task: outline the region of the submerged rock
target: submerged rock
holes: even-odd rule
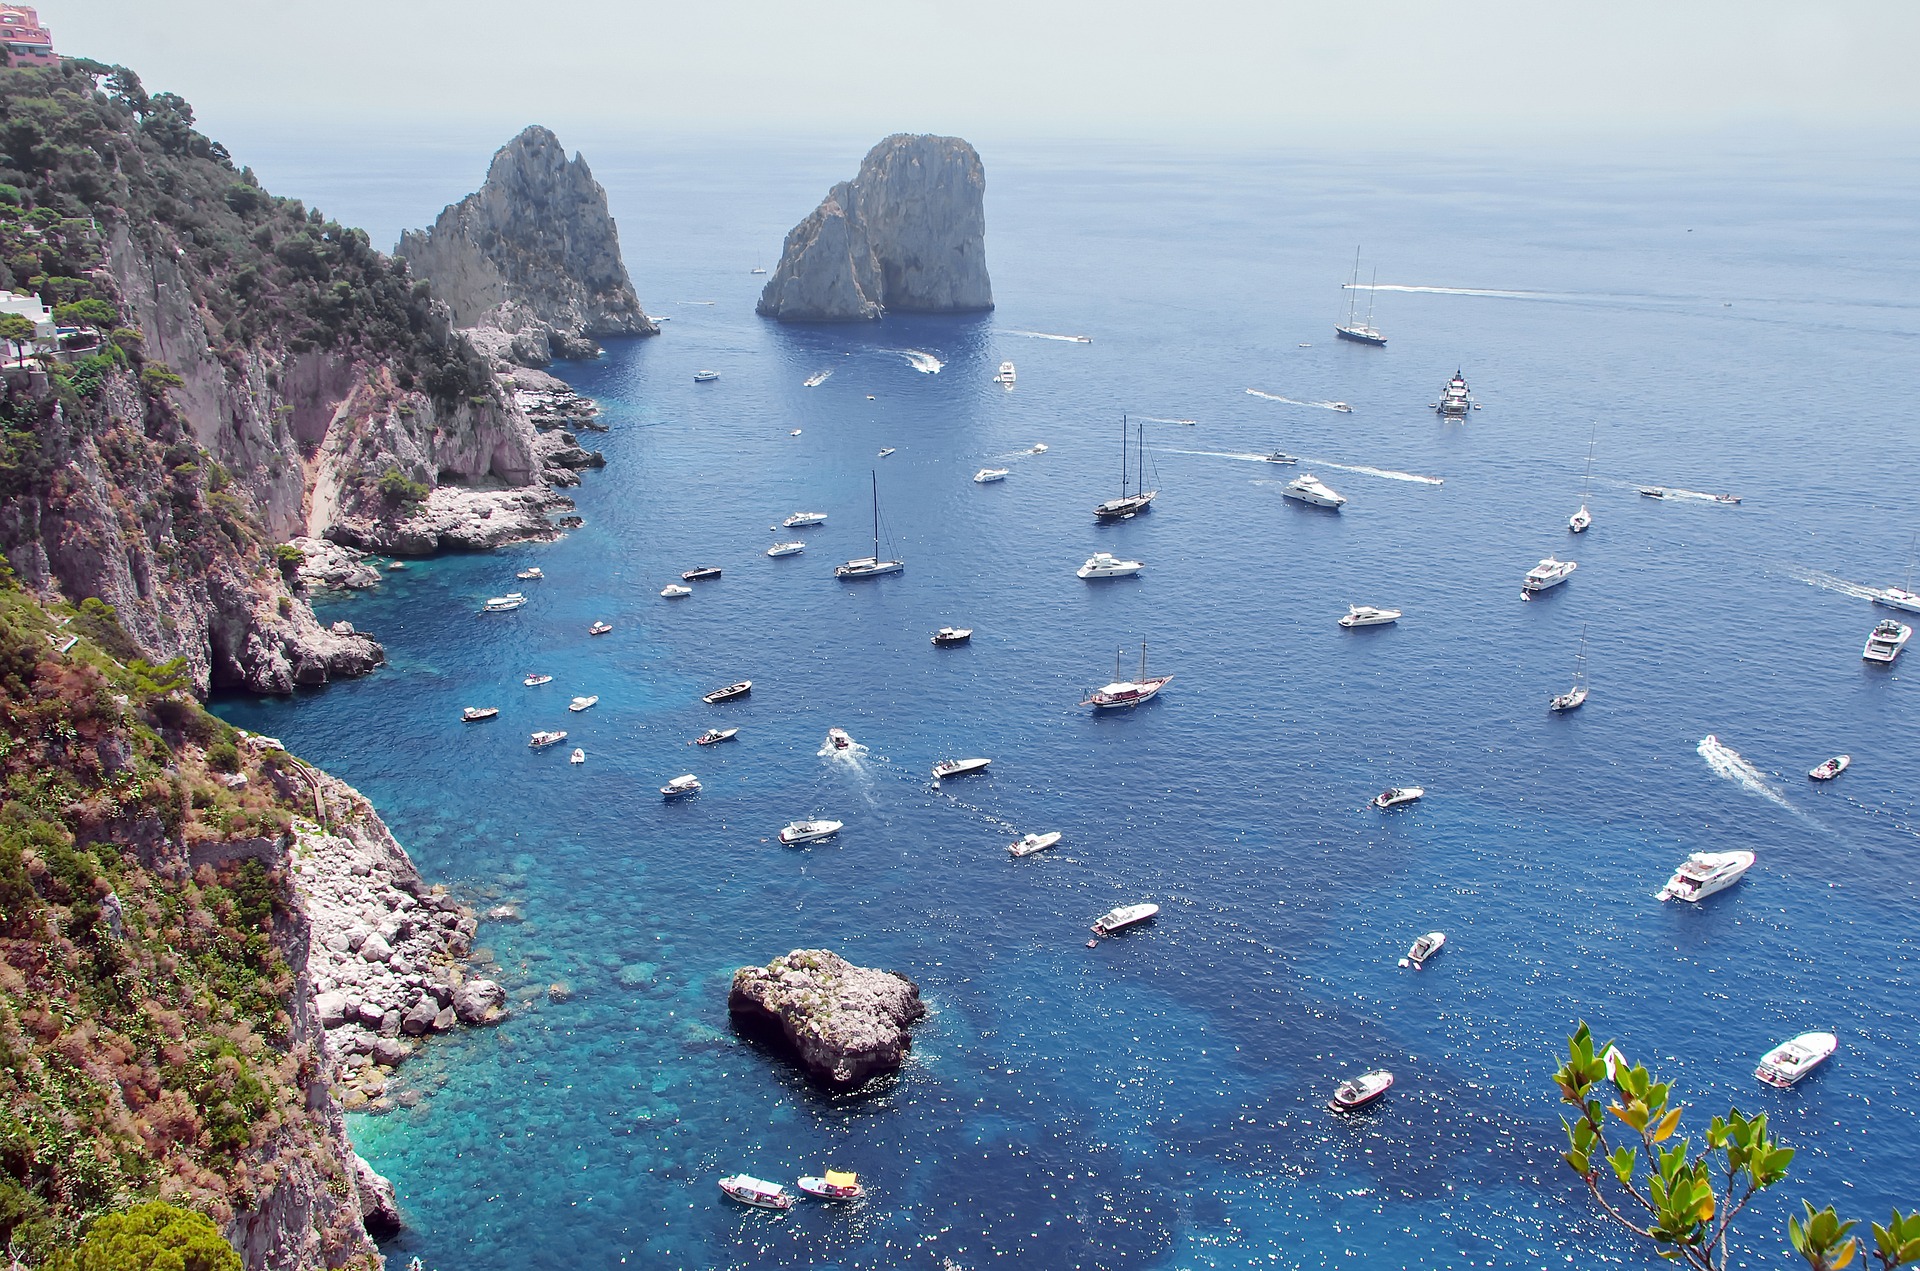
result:
[[[840,1087],[856,1086],[874,1076],[897,1071],[911,1046],[910,1026],[927,1013],[916,984],[898,973],[858,967],[828,950],[796,950],[761,967],[742,967],[734,973],[728,1006],[735,1026],[745,1032],[761,1033],[785,1042],[814,1077]]]

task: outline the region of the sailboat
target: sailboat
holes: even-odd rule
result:
[[[1364,324],[1357,319],[1357,283],[1360,260],[1360,250],[1357,246],[1355,263],[1352,280],[1347,289],[1349,293],[1349,311],[1345,325],[1336,324],[1336,335],[1341,339],[1384,348],[1387,342],[1385,337],[1373,327],[1373,304],[1376,287],[1369,286],[1369,310]],[[1377,271],[1374,279],[1377,284]]]
[[[1138,488],[1129,495],[1130,477],[1128,470],[1127,417],[1123,414],[1122,429],[1122,447],[1123,469],[1122,492],[1120,497],[1099,504],[1093,511],[1096,518],[1106,520],[1128,519],[1148,508],[1158,491],[1146,489],[1146,457],[1144,447],[1144,423],[1138,427],[1139,456],[1137,466]]]
[[[1093,692],[1079,704],[1092,706],[1097,710],[1135,707],[1152,698],[1172,680],[1172,675],[1147,677],[1147,651],[1144,641],[1141,646],[1140,670],[1138,679],[1131,681],[1121,679],[1121,660],[1124,650],[1117,651],[1114,681]]]
[[[872,474],[873,502],[873,551],[870,557],[850,560],[836,568],[835,573],[838,578],[863,578],[901,572],[905,563],[898,559],[882,559],[879,552],[880,538],[880,529],[877,492],[877,471]]]
[[[1889,588],[1874,596],[1874,603],[1903,611],[1920,613],[1920,594],[1914,593],[1914,572],[1916,551],[1920,551],[1920,533],[1916,535],[1910,550],[1909,563],[1904,587]]]
[[[1584,626],[1582,633],[1572,684],[1568,691],[1551,699],[1550,710],[1554,712],[1564,712],[1576,709],[1584,704],[1588,697],[1587,673],[1586,630]]]
[[[1569,530],[1574,533],[1584,533],[1592,524],[1592,517],[1587,506],[1590,489],[1591,472],[1595,443],[1597,439],[1597,422],[1594,427],[1594,433],[1591,438],[1580,507],[1569,519]]]

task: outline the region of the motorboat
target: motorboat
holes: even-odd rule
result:
[[[741,681],[713,691],[703,695],[702,701],[711,704],[717,703],[749,695],[752,688],[752,681]]]
[[[571,753],[568,761],[572,764],[584,764],[586,757],[584,749],[580,748],[575,748]]]
[[[1578,567],[1577,562],[1560,560],[1551,555],[1527,572],[1523,579],[1523,595],[1530,598],[1533,594],[1550,589],[1565,582]]]
[[[461,716],[463,722],[475,722],[495,717],[500,713],[497,707],[464,707]]]
[[[782,521],[783,527],[790,528],[810,527],[824,523],[827,519],[827,513],[804,511],[793,513]]]
[[[601,620],[597,620],[589,627],[589,634],[592,636],[598,636],[610,633],[613,629],[612,625]]]
[[[1113,681],[1091,693],[1079,705],[1092,706],[1097,710],[1131,708],[1150,700],[1175,677],[1171,675],[1148,677],[1146,673],[1147,661],[1146,646],[1143,641],[1141,648],[1140,672],[1135,680],[1125,680],[1121,678],[1120,663],[1123,650],[1116,652],[1116,663]]]
[[[523,593],[511,592],[505,595],[487,599],[483,605],[482,613],[508,612],[523,606],[528,599]]]
[[[1676,899],[1697,902],[1733,885],[1750,869],[1756,859],[1752,851],[1737,850],[1717,853],[1694,853],[1677,869],[1673,876],[1655,896],[1662,901]]]
[[[1571,686],[1568,691],[1550,699],[1549,708],[1551,712],[1565,712],[1580,708],[1587,700],[1589,691],[1587,681],[1586,632],[1584,626],[1582,634]]]
[[[1393,1074],[1386,1070],[1375,1070],[1343,1082],[1336,1088],[1328,1105],[1331,1110],[1344,1113],[1361,1109],[1376,1101],[1390,1089],[1394,1082]]]
[[[552,682],[554,677],[550,674],[538,673],[532,673],[523,678],[523,685],[529,687],[540,686]]]
[[[843,821],[816,819],[798,821],[788,824],[779,831],[778,837],[783,846],[823,840],[835,836],[843,827]]]
[[[1436,931],[1423,934],[1413,942],[1406,956],[1400,960],[1399,965],[1404,968],[1410,966],[1417,970],[1422,969],[1424,962],[1438,953],[1446,944],[1446,937],[1443,932]]]
[[[1475,408],[1470,391],[1460,371],[1456,370],[1455,376],[1451,378],[1444,389],[1439,402],[1432,404],[1432,408],[1445,419],[1454,420],[1464,419],[1469,412]]]
[[[1655,486],[1644,486],[1638,488],[1638,493],[1646,497],[1657,499],[1664,499],[1669,496],[1666,488]]]
[[[397,572],[404,571],[409,567],[402,561],[395,560],[389,562],[386,566],[387,571],[392,572]]]
[[[542,749],[553,745],[565,740],[569,734],[563,730],[540,730],[532,733],[529,740],[529,747],[535,749]]]
[[[1808,774],[1810,779],[1821,781],[1832,780],[1849,767],[1851,762],[1851,756],[1842,754],[1831,758],[1811,769]]]
[[[1010,474],[1010,470],[1003,468],[982,468],[972,477],[975,483],[984,484],[1002,481]]]
[[[872,555],[866,558],[854,558],[835,568],[835,575],[839,578],[866,578],[901,572],[905,566],[903,560],[896,558],[883,558],[880,553],[880,525],[877,492],[877,472],[872,475],[873,507]]]
[[[936,781],[982,771],[989,767],[992,761],[988,758],[967,758],[962,759],[938,761],[933,767],[932,774]]]
[[[1137,575],[1144,567],[1142,562],[1121,559],[1108,552],[1097,552],[1075,571],[1077,576],[1086,580]]]
[[[1299,458],[1283,451],[1276,451],[1263,456],[1263,462],[1285,465],[1299,463]]]
[[[797,1180],[796,1186],[801,1192],[819,1199],[837,1201],[858,1199],[866,1195],[865,1190],[855,1173],[846,1171],[826,1170],[823,1176],[803,1176]]]
[[[738,727],[724,730],[710,728],[694,739],[694,744],[705,746],[715,745],[732,739],[738,734]]]
[[[694,371],[693,380],[697,383],[707,383],[715,381],[720,377],[718,372],[708,369]]]
[[[1403,615],[1403,611],[1360,605],[1350,605],[1349,612],[1337,620],[1338,624],[1345,628],[1351,628],[1393,624]]]
[[[796,428],[790,431],[790,437],[798,437],[802,435],[802,429]],[[870,396],[868,400],[873,400]]]
[[[765,552],[768,557],[782,557],[798,554],[804,551],[805,543],[796,541],[790,541],[775,544]]]
[[[683,598],[692,594],[692,588],[682,584],[670,584],[660,590],[659,595],[664,598]]]
[[[1122,457],[1123,461],[1122,488],[1120,496],[1101,503],[1094,508],[1094,516],[1101,520],[1125,520],[1149,509],[1158,491],[1146,489],[1146,453],[1144,447],[1144,424],[1140,425],[1138,432],[1138,460],[1131,478],[1128,470],[1127,417],[1123,414],[1122,427]]]
[[[598,694],[588,696],[576,696],[570,701],[568,709],[572,712],[578,713],[590,709],[600,700]]]
[[[1090,930],[1097,936],[1110,936],[1125,928],[1154,919],[1160,910],[1160,906],[1152,903],[1138,903],[1117,907],[1108,911],[1095,920]]]
[[[1912,635],[1911,627],[1892,619],[1886,619],[1876,625],[1865,644],[1862,655],[1865,660],[1890,664],[1896,659]]]
[[[1338,509],[1346,503],[1347,499],[1323,483],[1313,474],[1303,473],[1285,486],[1282,491],[1284,497],[1316,506]]]
[[[539,567],[535,566],[516,572],[516,580],[526,581],[539,580],[544,578],[543,570]]]
[[[858,744],[845,730],[837,727],[830,727],[826,736],[825,748],[836,750],[847,750],[854,749]]]
[[[1341,401],[1333,401],[1326,404],[1328,408],[1341,413],[1353,413],[1353,408],[1348,404]]]
[[[1007,847],[1010,855],[1017,858],[1032,855],[1058,844],[1062,836],[1059,831],[1040,833],[1029,833]]]
[[[1339,339],[1376,347],[1385,347],[1387,340],[1373,325],[1373,307],[1377,289],[1371,285],[1367,290],[1369,294],[1369,310],[1364,322],[1359,319],[1357,312],[1357,302],[1359,289],[1357,280],[1360,263],[1360,252],[1356,247],[1356,256],[1352,280],[1345,289],[1349,292],[1349,311],[1344,324],[1336,322],[1335,332]]]
[[[1776,1046],[1762,1057],[1754,1075],[1764,1083],[1779,1089],[1788,1089],[1805,1077],[1816,1067],[1834,1054],[1838,1043],[1834,1034],[1823,1032],[1809,1032],[1797,1036]]]
[[[1371,801],[1374,807],[1383,810],[1415,802],[1424,797],[1424,787],[1389,787]]]
[[[832,370],[827,370],[816,373],[805,380],[803,386],[809,388],[817,387],[832,375]]]
[[[886,447],[879,450],[877,456],[882,458],[887,457],[896,452],[896,448],[890,447]]]
[[[695,774],[684,774],[671,779],[659,790],[665,800],[673,800],[698,793],[702,788]]]
[[[994,382],[1002,384],[1009,388],[1013,387],[1016,382],[1015,364],[1011,361],[1003,361],[993,378]]]
[[[1029,454],[1037,455],[1047,453],[1048,447],[1045,443],[1035,443],[1028,451]]]
[[[948,646],[969,643],[974,629],[964,628],[942,627],[935,632],[931,639],[931,643],[937,646]]]
[[[682,572],[681,579],[686,582],[703,581],[720,578],[723,571],[719,566],[701,566]]]
[[[1730,493],[1720,493],[1713,496],[1714,501],[1725,504],[1734,505],[1739,505],[1742,501],[1741,497]]]
[[[792,1208],[798,1199],[781,1185],[744,1174],[738,1174],[720,1179],[718,1185],[729,1198],[751,1206],[784,1212]]]

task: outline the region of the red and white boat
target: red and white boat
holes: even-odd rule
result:
[[[1365,1107],[1377,1100],[1390,1089],[1394,1081],[1393,1073],[1386,1070],[1376,1070],[1342,1082],[1336,1089],[1328,1105],[1331,1110],[1338,1112],[1349,1112]]]
[[[1141,645],[1141,659],[1139,677],[1130,681],[1121,679],[1120,653],[1116,653],[1116,663],[1114,681],[1094,691],[1079,704],[1097,709],[1131,708],[1149,700],[1170,682],[1173,676],[1147,677],[1146,644]]]
[[[1833,1054],[1837,1048],[1837,1039],[1832,1033],[1810,1032],[1795,1037],[1775,1047],[1764,1056],[1756,1069],[1755,1076],[1764,1083],[1780,1089],[1790,1088]]]

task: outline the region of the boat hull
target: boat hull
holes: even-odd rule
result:
[[[884,561],[861,560],[849,561],[835,569],[836,578],[855,579],[877,577],[902,572],[905,566],[901,561]]]
[[[1874,603],[1885,607],[1912,613],[1920,613],[1920,594],[1899,588],[1889,588],[1874,597]]]
[[[1357,328],[1335,327],[1336,335],[1339,339],[1374,347],[1386,347],[1387,339],[1377,332]]]

